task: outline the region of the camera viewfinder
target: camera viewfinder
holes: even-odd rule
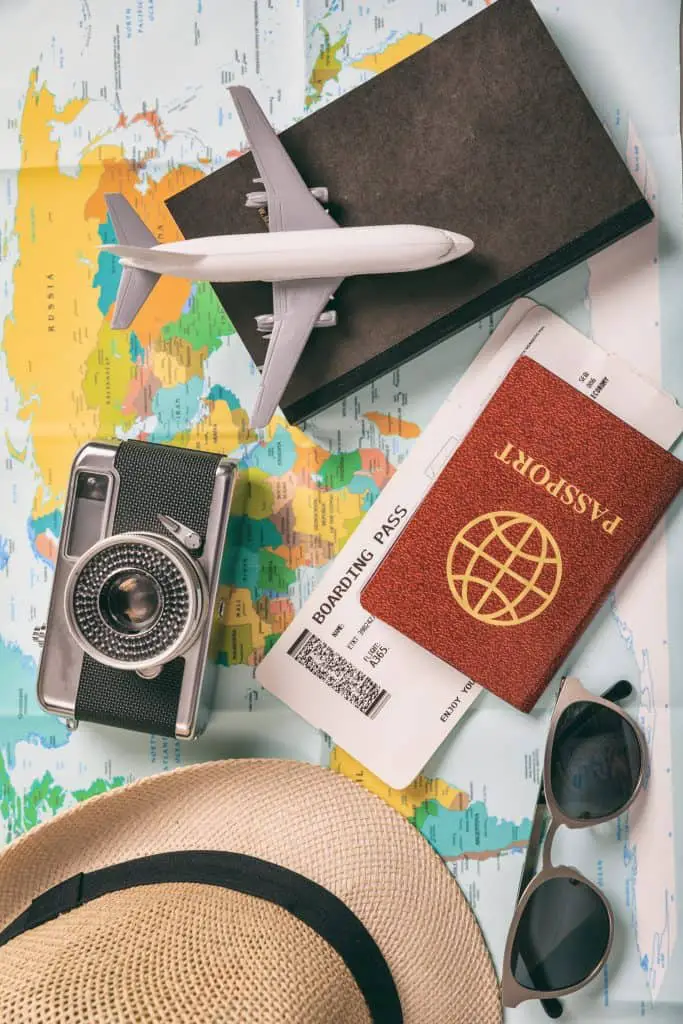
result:
[[[106,509],[106,501],[110,485],[110,477],[106,474],[84,471],[78,473],[75,490],[75,497],[67,547],[68,556],[79,557],[101,538]]]
[[[89,472],[79,472],[76,485],[76,499],[80,498],[100,502],[105,502],[108,491],[109,477],[105,474],[100,474]]]

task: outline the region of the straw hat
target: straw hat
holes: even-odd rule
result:
[[[461,891],[437,855],[409,823],[358,784],[322,768],[292,761],[240,760],[195,765],[148,778],[86,802],[33,829],[0,854],[0,1021],[91,1024],[127,1022],[190,1022],[194,1024],[391,1024],[499,1024],[501,1012],[498,984],[481,932]]]

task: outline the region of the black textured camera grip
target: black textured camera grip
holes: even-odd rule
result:
[[[115,467],[121,479],[113,525],[113,533],[145,530],[169,537],[157,518],[159,513],[166,514],[196,532],[204,542],[218,465],[223,455],[131,440],[121,443],[115,458]]]
[[[115,465],[120,481],[112,532],[147,531],[169,537],[156,516],[163,512],[196,532],[204,542],[218,465],[223,455],[130,440],[120,445],[115,458]],[[100,723],[136,731],[174,737],[185,659],[178,658],[166,665],[156,679],[143,679],[133,671],[109,668],[84,655],[75,708],[76,719]],[[201,549],[191,554],[197,557]]]
[[[185,662],[183,658],[178,658],[164,666],[159,676],[153,679],[142,678],[134,672],[103,666],[88,655],[84,655],[75,708],[76,719],[98,723],[130,730],[172,737],[175,736],[177,713]]]

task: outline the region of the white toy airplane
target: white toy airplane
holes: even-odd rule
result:
[[[261,281],[273,282],[273,314],[256,317],[258,330],[271,334],[259,389],[251,418],[252,427],[263,427],[270,421],[313,328],[336,324],[336,313],[324,310],[343,278],[350,275],[414,271],[451,261],[469,252],[474,244],[469,238],[443,229],[413,225],[394,225],[341,228],[320,204],[328,200],[326,188],[308,189],[249,88],[234,85],[230,90],[261,177],[265,192],[248,193],[247,206],[268,207],[269,233],[216,236],[159,244],[122,194],[107,194],[106,202],[118,243],[100,247],[119,256],[124,267],[112,320],[112,328],[128,328],[161,274],[214,282]]]

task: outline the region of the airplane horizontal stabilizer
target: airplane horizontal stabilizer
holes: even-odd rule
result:
[[[160,275],[152,271],[147,270],[124,267],[116,298],[116,302],[111,323],[112,329],[125,329],[129,327],[140,309],[152,291]]]

